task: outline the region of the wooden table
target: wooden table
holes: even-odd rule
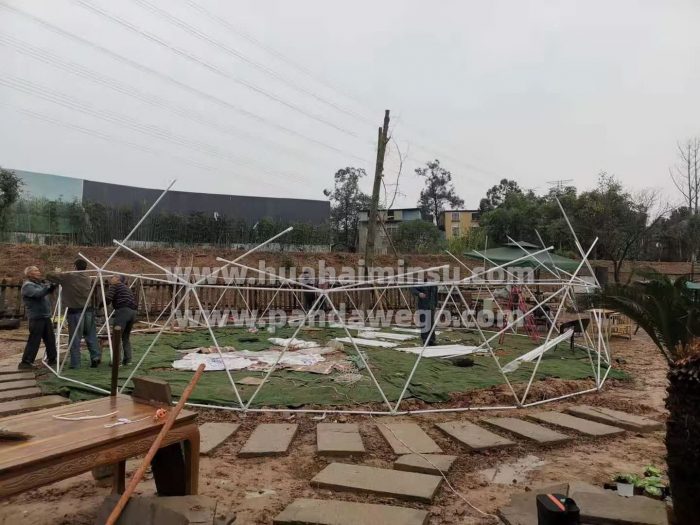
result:
[[[116,465],[114,484],[115,493],[124,491],[125,463],[127,459],[147,452],[163,424],[152,420],[156,407],[120,395],[116,397],[107,397],[0,419],[0,428],[28,433],[34,437],[26,441],[0,442],[0,499],[80,474],[99,466]],[[198,494],[199,443],[199,431],[195,421],[196,413],[183,410],[163,442],[163,446],[184,441],[186,479],[185,484],[187,494]],[[72,421],[58,420],[52,416],[81,410],[91,411],[73,416],[98,415],[119,411],[113,416],[92,420]],[[144,421],[105,428],[105,424],[116,422],[117,418],[139,419],[148,416]]]

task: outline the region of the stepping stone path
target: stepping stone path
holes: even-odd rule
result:
[[[0,391],[14,390],[22,388],[34,387],[38,386],[36,380],[32,378],[33,379],[22,380],[18,381],[4,382],[0,383]]]
[[[441,448],[415,423],[386,423],[378,422],[377,427],[392,448],[395,454],[401,455],[414,453],[429,454],[442,452]]]
[[[31,372],[18,372],[14,373],[9,373],[0,375],[0,383],[4,383],[13,381],[28,380],[35,380],[35,375]]]
[[[534,441],[539,444],[548,445],[563,443],[572,440],[570,436],[554,431],[542,426],[515,418],[503,417],[493,418],[485,419],[484,422],[492,426],[503,429],[507,431],[529,440]]]
[[[513,447],[516,443],[511,440],[493,433],[475,424],[465,421],[455,421],[453,422],[440,423],[435,425],[441,430],[470,449],[475,451],[479,451],[487,449],[497,449]]]
[[[358,425],[353,423],[319,423],[317,426],[317,447],[318,453],[322,455],[339,456],[346,456],[365,453],[365,449],[363,444]]]
[[[23,399],[12,401],[8,401],[0,404],[0,417],[3,417],[23,412],[54,407],[70,403],[68,398],[56,395],[50,395],[48,396],[36,397],[28,399]]]
[[[240,424],[230,423],[207,422],[200,426],[199,425],[200,437],[200,455],[209,455],[228,438],[238,430]]]
[[[457,456],[437,454],[408,454],[400,457],[394,464],[394,469],[403,471],[423,473],[438,476],[448,473]]]
[[[286,453],[291,442],[298,429],[298,425],[294,424],[260,424],[253,432],[248,440],[238,454],[241,457],[248,457],[267,456],[282,455]]]
[[[399,499],[410,500],[426,503],[430,503],[434,497],[443,479],[442,477],[419,473],[407,472],[357,465],[331,463],[311,480],[311,485],[316,487],[337,490],[350,490],[394,497]]]
[[[563,413],[552,411],[550,412],[540,412],[528,415],[528,417],[535,420],[577,431],[585,435],[598,437],[603,436],[616,435],[626,432],[621,428],[608,425],[589,420],[576,417]]]
[[[663,428],[664,424],[644,417],[602,407],[588,406],[584,405],[580,406],[571,407],[566,410],[571,415],[594,421],[601,423],[619,427],[624,429],[641,433],[651,432]]]
[[[30,398],[35,397],[41,396],[41,390],[37,387],[31,387],[27,388],[23,388],[19,389],[0,392],[0,403],[6,401],[18,399]]]
[[[310,499],[297,499],[275,517],[273,523],[278,525],[289,524],[329,525],[364,525],[370,523],[382,524],[423,525],[428,521],[428,511],[386,505],[359,503],[340,501],[330,501]]]

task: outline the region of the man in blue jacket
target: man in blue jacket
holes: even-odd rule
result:
[[[24,272],[26,279],[21,289],[21,293],[28,321],[29,335],[21,361],[17,369],[30,369],[35,368],[34,362],[42,339],[45,346],[48,366],[56,366],[57,355],[54,332],[51,320],[51,304],[49,297],[56,285],[42,281],[40,270],[35,266],[28,266]]]
[[[432,328],[435,321],[435,311],[438,300],[437,294],[438,290],[438,284],[431,285],[426,283],[411,288],[411,292],[416,298],[416,302],[418,319],[421,329],[421,339],[426,346],[432,346],[436,345],[436,333]],[[435,281],[434,277],[429,274],[429,281]]]

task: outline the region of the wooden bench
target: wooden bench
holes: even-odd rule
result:
[[[162,421],[155,422],[152,417],[157,407],[124,396],[118,395],[14,416],[0,419],[0,428],[28,433],[33,437],[27,441],[0,442],[0,499],[87,472],[97,467],[108,465],[115,465],[114,492],[124,491],[125,463],[127,459],[147,452],[162,426]],[[184,441],[185,465],[185,494],[198,494],[199,432],[195,421],[196,413],[183,409],[163,443],[163,447]],[[90,420],[70,421],[56,419],[52,416],[82,410],[91,411],[69,417],[78,417],[82,415],[99,415],[119,411],[114,416]],[[116,422],[117,418],[144,419],[138,422],[105,428],[105,424]]]

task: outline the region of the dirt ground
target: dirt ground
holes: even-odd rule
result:
[[[55,268],[71,269],[80,252],[94,262],[103,263],[115,249],[108,247],[57,245],[0,244],[0,280],[5,280],[9,283],[21,282],[23,269],[30,265],[37,265],[44,272],[51,271]],[[275,268],[293,266],[300,268],[306,266],[317,267],[319,260],[324,260],[326,267],[333,267],[339,270],[344,266],[357,267],[362,254],[334,252],[319,253],[303,252],[266,252],[262,251],[248,257],[243,262],[257,266],[257,259],[265,260],[268,266]],[[203,247],[171,248],[159,247],[138,250],[143,255],[166,266],[197,266],[215,267],[220,266],[215,257],[220,256],[232,258],[243,253]],[[691,272],[690,263],[682,262],[629,261],[624,263],[621,276],[625,280],[634,267],[652,267],[661,272],[671,275],[683,275]],[[152,273],[157,270],[147,262],[123,251],[110,264],[108,269],[133,273]],[[454,261],[445,254],[407,254],[401,255],[405,266],[411,266],[427,268],[445,264],[455,265]],[[392,255],[377,256],[376,266],[385,267],[395,267],[397,263],[396,257]],[[595,266],[607,265],[611,269],[612,262],[607,261],[590,261]],[[481,266],[480,262],[473,260],[465,260],[470,267]]]
[[[391,499],[350,493],[339,493],[309,488],[309,480],[329,463],[315,455],[315,422],[311,416],[299,415],[288,418],[299,424],[300,430],[292,445],[288,457],[241,459],[235,455],[255,426],[262,422],[287,420],[283,416],[252,415],[242,418],[230,413],[208,410],[200,412],[199,421],[237,421],[242,425],[237,433],[210,457],[202,457],[200,465],[200,493],[218,499],[220,511],[235,511],[238,515],[237,524],[270,524],[275,515],[295,498],[304,497],[398,504],[429,509],[431,524],[474,524],[494,523],[471,508],[476,507],[487,513],[493,513],[508,500],[511,493],[524,491],[531,487],[572,480],[580,480],[601,485],[618,472],[640,472],[648,464],[665,468],[663,431],[643,435],[628,432],[618,437],[602,439],[578,438],[568,445],[545,448],[522,444],[510,450],[485,453],[469,452],[439,432],[431,423],[485,417],[484,413],[437,414],[399,417],[418,422],[443,448],[444,452],[459,457],[448,478],[461,497],[443,485],[432,505],[400,503]],[[594,404],[646,415],[662,421],[665,417],[664,405],[666,364],[647,336],[640,333],[630,341],[619,339],[613,340],[613,356],[619,361],[618,365],[632,376],[632,381],[607,383],[603,391],[545,405],[546,409],[560,409],[578,403]],[[8,499],[0,503],[0,525],[91,524],[99,505],[111,489],[97,486],[89,473]],[[325,421],[359,422],[367,453],[363,459],[341,461],[390,468],[395,457],[370,418],[357,416],[329,417]],[[534,455],[545,463],[515,483],[503,484],[489,483],[478,471],[512,462],[529,455]],[[140,483],[138,493],[149,495],[156,491],[151,479]],[[0,335],[0,346],[8,353],[21,347],[19,341],[3,342]],[[127,466],[128,472],[135,470],[139,460],[131,460]],[[522,415],[522,411],[509,411],[497,415]]]

